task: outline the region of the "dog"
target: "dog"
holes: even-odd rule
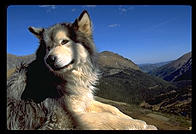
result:
[[[146,122],[132,118],[119,111],[116,107],[96,101],[94,98],[93,93],[97,90],[95,86],[97,83],[100,74],[96,62],[97,54],[93,40],[92,31],[92,23],[88,13],[85,9],[73,23],[60,23],[47,28],[41,28],[29,27],[29,31],[35,35],[39,40],[40,44],[36,52],[36,59],[29,64],[22,64],[10,78],[7,85],[7,128],[13,130],[24,130],[28,129],[47,130],[102,130],[156,130],[157,128],[152,125],[147,125]]]

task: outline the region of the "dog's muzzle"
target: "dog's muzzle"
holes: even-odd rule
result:
[[[68,64],[64,66],[61,66],[57,64],[57,56],[53,55],[49,55],[47,59],[46,58],[46,63],[54,70],[56,71],[66,68],[70,65],[74,63],[75,62],[74,59]]]

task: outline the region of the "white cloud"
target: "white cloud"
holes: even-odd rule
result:
[[[56,5],[41,5],[38,7],[45,8],[46,8],[46,12],[49,13],[53,10],[57,9],[56,8]]]
[[[127,7],[123,7],[121,4],[118,9],[119,10],[121,14],[126,13],[130,10],[134,10],[135,8],[133,6]]]
[[[71,10],[72,12],[76,11],[76,8],[74,8]]]
[[[41,5],[38,7],[45,8],[50,8],[55,9],[57,7],[54,5]]]
[[[133,6],[131,6],[127,9],[130,10],[134,10],[136,8]]]
[[[170,23],[175,20],[177,19],[175,18],[170,18],[172,19],[165,20],[161,22],[148,27],[144,29],[141,30],[145,32],[147,31],[151,31],[159,29],[164,26],[168,24],[169,23]]]
[[[38,7],[49,7],[51,5],[41,5]]]
[[[86,5],[83,7],[94,8],[97,6],[95,5]]]
[[[119,8],[120,12],[127,12],[127,9],[125,8]]]
[[[44,8],[48,8],[46,9],[52,10],[56,9],[56,5],[40,5],[39,7]]]
[[[121,25],[119,24],[111,24],[107,26],[111,28],[115,27],[119,27]]]

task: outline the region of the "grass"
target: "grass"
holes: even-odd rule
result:
[[[97,97],[94,98],[98,101],[115,106],[116,107],[122,112],[132,117],[133,118],[143,120],[147,122],[147,124],[151,124],[156,126],[159,130],[187,130],[190,128],[188,127],[192,127],[192,120],[190,120],[182,116],[175,115],[166,113],[157,112],[147,109],[142,108],[136,105],[131,105],[123,102],[119,102],[95,96]]]
[[[15,68],[11,68],[13,69],[9,69],[7,72],[7,78],[9,78],[10,77],[13,72],[14,74]]]

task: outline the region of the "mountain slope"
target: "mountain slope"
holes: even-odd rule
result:
[[[102,66],[99,66],[103,69],[104,68],[111,68],[109,67],[113,68],[128,69],[140,70],[140,68],[134,63],[130,60],[119,55],[115,53],[107,51],[104,51],[98,54],[98,64]]]
[[[173,61],[165,61],[167,62],[162,62],[150,64],[151,63],[142,64],[138,64],[138,65],[143,72],[149,72],[156,69],[169,63]]]
[[[169,76],[165,77],[165,80],[169,81],[173,81],[188,80],[192,80],[192,56],[183,66],[170,74]]]
[[[190,76],[192,69],[192,56],[191,52],[185,54],[184,55],[170,63],[156,69],[149,72],[149,74],[156,76],[157,76],[164,79],[164,80],[171,81],[175,81],[179,79],[180,81],[180,79],[184,79],[186,77],[190,80],[191,78],[191,74]],[[180,77],[182,78],[177,78]]]
[[[113,100],[126,102],[130,104],[133,103],[138,104],[140,103],[144,100],[150,97],[150,98],[157,94],[158,94],[172,90],[176,87],[171,84],[161,79],[153,76],[151,76],[141,71],[140,70],[138,66],[130,60],[127,59],[114,53],[106,51],[99,53],[98,60],[98,64],[100,69],[102,73],[102,77],[100,78],[99,83],[97,86],[100,90],[98,90],[96,94],[99,96]]]
[[[103,64],[99,64],[100,68],[103,73],[97,86],[100,89],[95,94],[104,98],[125,102],[129,104],[139,104],[143,107],[152,109],[156,111],[160,111],[170,113],[181,115],[191,118],[191,112],[192,106],[191,108],[192,96],[191,92],[193,87],[188,83],[192,83],[186,81],[180,82],[176,82],[175,85],[162,79],[148,74],[141,71],[130,68],[125,69],[124,67],[115,66],[111,65],[112,66],[106,66]],[[177,69],[179,69],[186,65],[190,67],[191,60],[186,64],[181,64],[183,65]],[[110,57],[105,56],[105,61],[108,61]],[[187,60],[186,57],[180,58]],[[176,63],[173,65],[180,65]],[[188,69],[183,69],[186,70]]]
[[[152,109],[156,111],[160,111],[164,112],[171,113],[178,115],[180,115],[184,116],[188,118],[192,118],[192,105],[191,107],[192,99],[192,87],[190,84],[189,86],[182,88],[178,88],[178,89],[167,92],[160,94],[157,95],[152,98],[150,98],[146,99],[143,103],[140,104],[141,107],[148,108]]]
[[[21,62],[27,62],[28,63],[32,61],[35,57],[35,55],[34,54],[23,56],[18,56],[11,54],[7,54],[7,71],[14,68],[19,65],[20,65]]]
[[[163,92],[166,92],[174,89],[175,87],[169,83],[163,80],[149,75],[138,70],[128,69],[122,69],[118,72],[119,69],[112,68],[112,70],[117,70],[116,73],[110,74],[112,73],[108,73],[111,68],[108,68],[108,70],[105,68],[104,74],[100,80],[98,86],[97,86],[100,90],[96,91],[97,95],[106,98],[118,101],[122,101],[131,104],[131,103],[138,104],[140,103],[144,100],[152,97]]]

